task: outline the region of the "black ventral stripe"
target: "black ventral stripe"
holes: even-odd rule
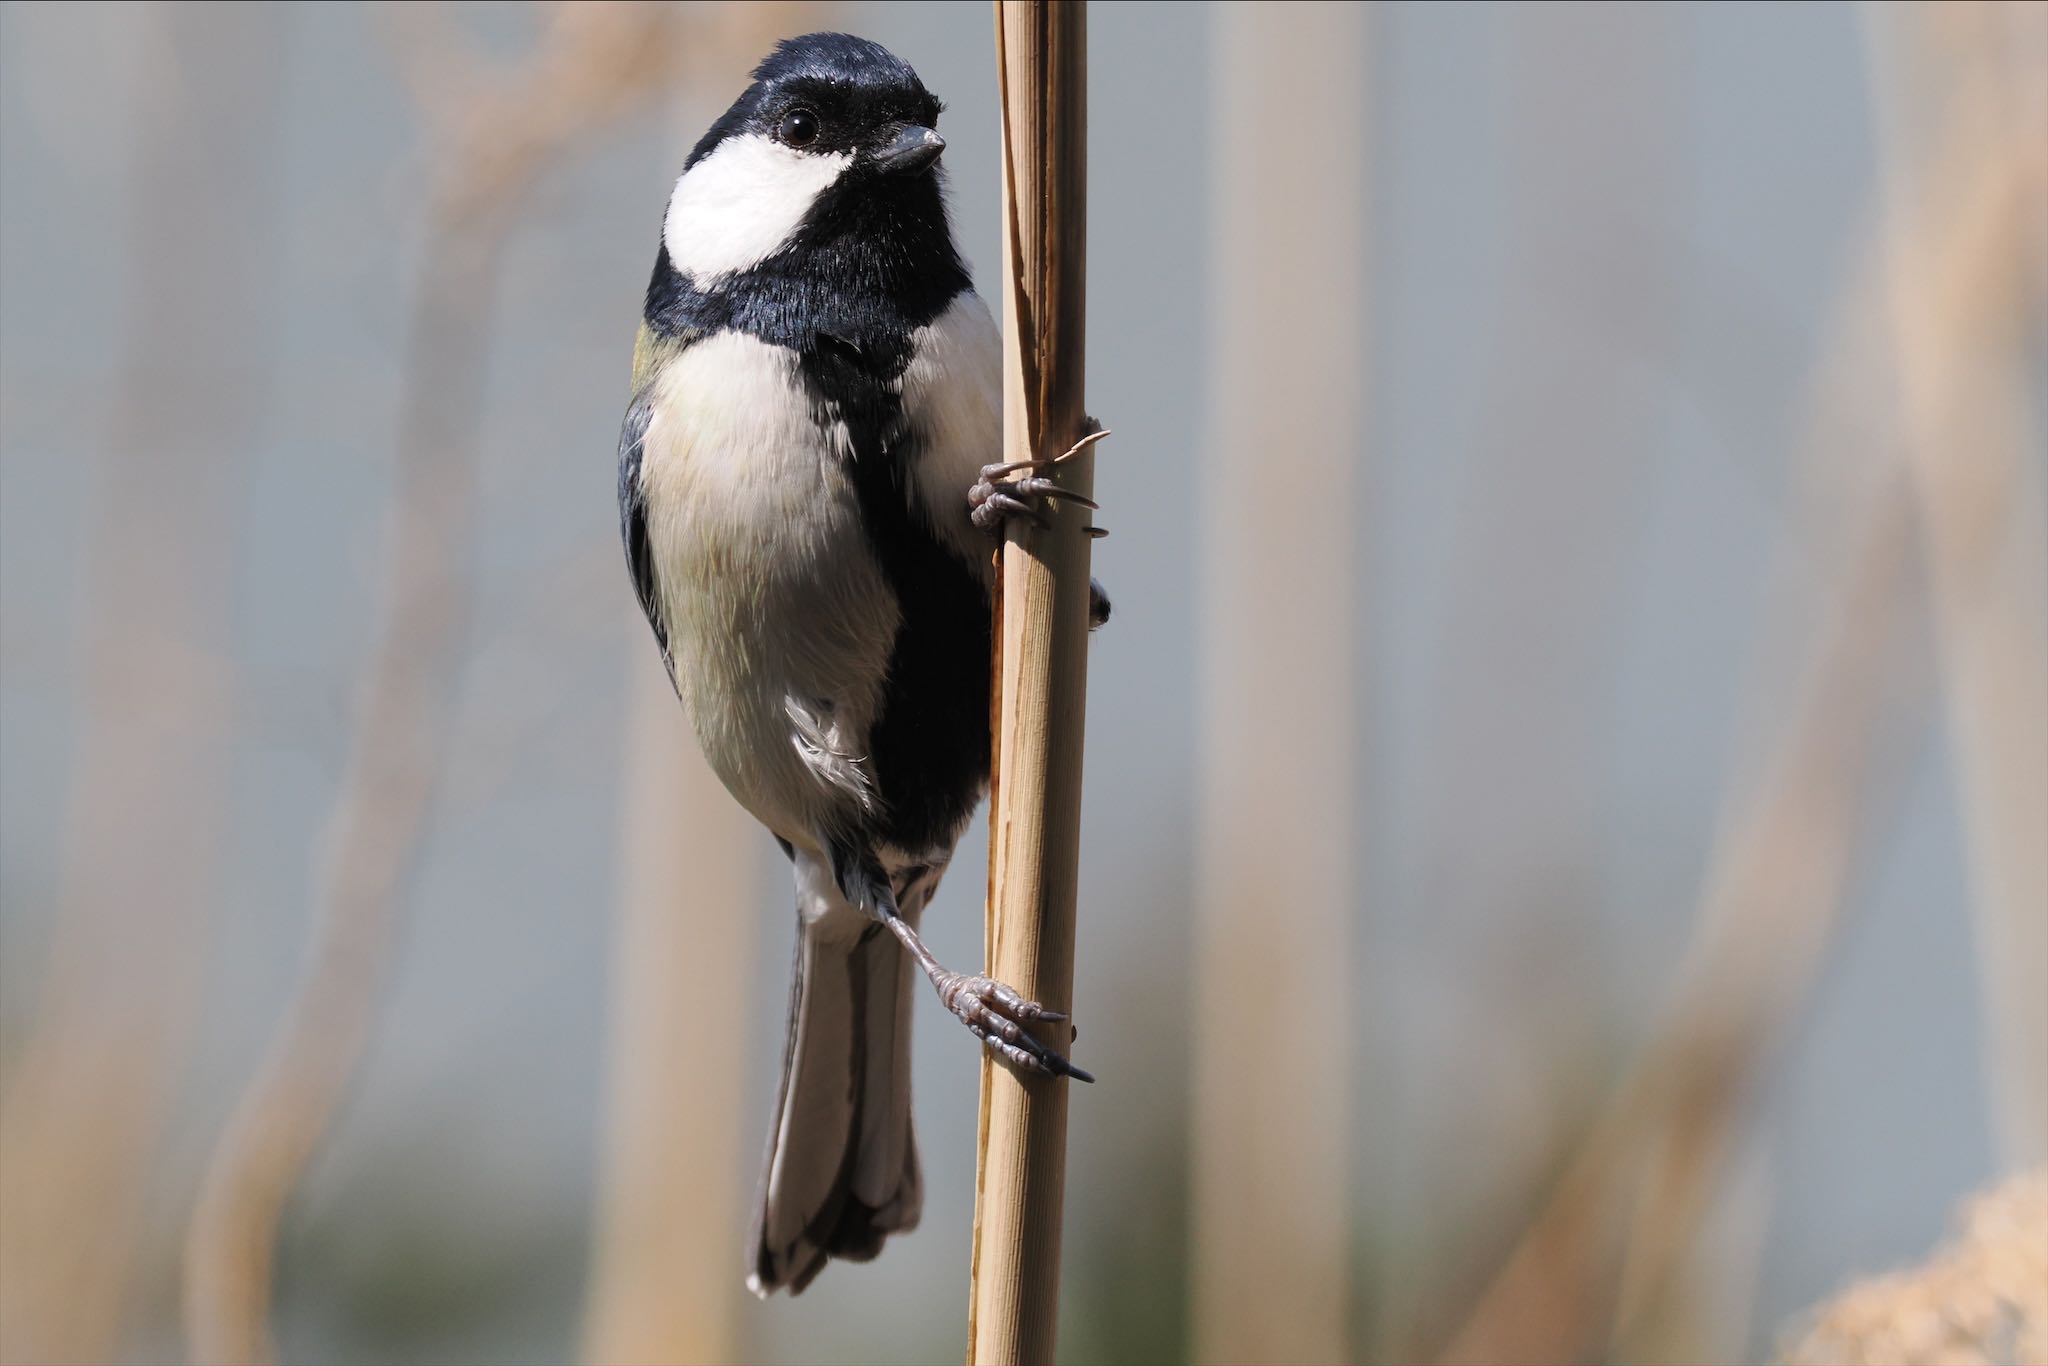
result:
[[[851,447],[850,472],[873,553],[898,604],[901,624],[892,650],[882,713],[870,728],[869,751],[882,812],[863,835],[914,853],[949,849],[988,782],[991,606],[984,580],[913,511],[911,477],[919,454],[901,403],[900,384],[916,330],[933,322],[972,283],[950,240],[938,173],[890,178],[857,163],[814,206],[789,242],[773,256],[704,290],[676,271],[664,242],[646,295],[644,319],[657,338],[685,338],[735,330],[796,353],[813,416],[822,429],[843,422]]]
[[[819,422],[843,422],[852,446],[850,471],[872,551],[897,602],[901,621],[890,659],[882,712],[870,728],[869,750],[883,811],[872,833],[882,841],[912,853],[949,849],[988,781],[992,615],[988,589],[975,569],[935,536],[922,514],[913,510],[911,475],[917,464],[916,436],[905,419],[897,383],[904,360],[886,366],[836,338],[822,338],[800,354],[799,368]]]

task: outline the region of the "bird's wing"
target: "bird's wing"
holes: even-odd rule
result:
[[[660,337],[643,323],[636,340],[634,356],[633,397],[623,422],[618,449],[618,492],[622,541],[636,594],[654,634],[673,684],[674,664],[659,603],[655,566],[648,535],[645,496],[641,478],[644,442],[652,414],[652,386],[662,366],[695,339],[694,334]]]

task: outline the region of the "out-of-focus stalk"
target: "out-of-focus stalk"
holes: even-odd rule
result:
[[[742,1358],[736,1327],[747,1187],[742,1172],[749,1050],[733,1038],[732,1022],[745,1019],[757,938],[758,829],[705,765],[650,643],[635,621],[631,646],[635,680],[628,718],[620,921],[613,961],[613,1015],[609,1116],[594,1267],[587,1299],[582,1358],[593,1366],[712,1366]]]
[[[1212,9],[1216,80],[1213,270],[1217,295],[1210,383],[1214,438],[1202,475],[1201,788],[1195,876],[1197,932],[1193,1001],[1192,1342],[1197,1362],[1348,1361],[1353,1032],[1356,819],[1355,504],[1362,425],[1364,180],[1366,172],[1365,18],[1358,6],[1229,4]]]
[[[276,117],[285,10],[145,5],[124,18],[149,30],[134,98],[123,309],[103,335],[112,371],[85,423],[104,412],[104,447],[84,568],[88,585],[78,726],[51,955],[33,1028],[0,1111],[0,1361],[48,1366],[116,1360],[127,1310],[129,1275],[149,1184],[200,1001],[229,783],[228,744],[235,682],[230,641],[234,534],[243,463],[258,435],[272,379]],[[78,17],[44,12],[42,24],[80,23]]]
[[[1872,746],[1896,699],[1883,695],[1908,602],[1917,481],[1900,469],[1881,469],[1869,496],[1847,506],[1850,526],[1835,602],[1802,680],[1791,692],[1772,678],[1768,714],[1786,717],[1760,779],[1742,796],[1710,869],[1689,969],[1663,1024],[1598,1118],[1587,1140],[1442,1359],[1447,1362],[1578,1361],[1611,1336],[1624,1342],[1668,1300],[1672,1272],[1690,1246],[1728,1159],[1746,1097],[1774,1039],[1802,1000],[1835,935]],[[1998,316],[2014,287],[2008,254],[1989,248],[2017,231],[2018,186],[2039,157],[2024,138],[1974,142],[1939,140],[1936,163],[1962,166],[1915,249],[1916,266],[1951,289],[1949,323],[1936,350],[1969,345],[1958,332]],[[1873,250],[1852,278],[1832,346],[1844,356],[1871,334],[1889,299],[1887,257]],[[1818,422],[1804,453],[1812,466],[1835,454],[1831,425]],[[1838,417],[1846,396],[1822,388],[1814,409]],[[1798,543],[1817,539],[1801,527]]]
[[[1730,1147],[1740,1106],[1765,1050],[1806,988],[1831,939],[1841,901],[1866,760],[1880,716],[1874,679],[1885,677],[1904,592],[1908,528],[1901,493],[1892,487],[1873,499],[1857,538],[1837,609],[1802,680],[1785,705],[1791,717],[1762,781],[1737,811],[1708,881],[1691,968],[1666,1022],[1598,1118],[1588,1139],[1442,1359],[1448,1363],[1580,1361],[1614,1330],[1615,1318],[1659,1295],[1676,1256],[1687,1246]],[[1631,1206],[1640,1209],[1625,1277],[1622,1250]]]
[[[559,7],[535,54],[494,76],[458,68],[459,47],[413,12],[400,10],[421,102],[439,123],[440,169],[428,211],[428,235],[407,346],[380,634],[364,676],[361,718],[349,764],[323,837],[315,900],[315,931],[304,978],[269,1052],[218,1143],[186,1243],[185,1314],[192,1356],[201,1363],[263,1362],[276,1356],[268,1325],[273,1252],[279,1218],[358,1063],[381,989],[402,887],[418,857],[442,769],[469,598],[466,563],[473,539],[477,450],[497,257],[527,193],[562,150],[644,102],[672,78],[677,52],[672,11],[626,4],[586,4]]]
[[[2048,700],[2048,496],[2029,410],[2030,356],[2043,311],[2039,280],[2028,277],[2045,250],[2040,206],[2048,192],[2048,162],[2037,146],[2048,121],[2048,5],[1866,6],[1863,12],[1886,195],[1885,276],[1904,430],[1927,555],[1948,734],[1976,918],[1994,1131],[2010,1166],[2048,1161]],[[1942,245],[1959,228],[1974,235]]]

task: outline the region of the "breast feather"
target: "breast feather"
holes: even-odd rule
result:
[[[759,819],[785,838],[808,843],[873,802],[873,782],[864,770],[867,732],[876,713],[899,620],[897,604],[869,548],[846,467],[849,440],[842,426],[817,419],[800,382],[794,352],[737,332],[705,338],[674,357],[655,381],[642,461],[650,536],[682,700],[714,770]]]
[[[921,508],[935,533],[966,560],[992,577],[991,544],[971,523],[968,494],[983,466],[1001,460],[1001,335],[983,301],[971,289],[963,290],[935,320],[913,333],[911,357],[902,380],[904,412],[921,440],[914,485]]]

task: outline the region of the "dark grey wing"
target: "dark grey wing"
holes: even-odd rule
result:
[[[644,392],[635,398],[624,419],[619,446],[618,491],[622,540],[634,588],[661,651],[662,659],[674,683],[674,667],[662,615],[647,525],[646,507],[641,478],[644,439],[653,411],[649,396]]]

